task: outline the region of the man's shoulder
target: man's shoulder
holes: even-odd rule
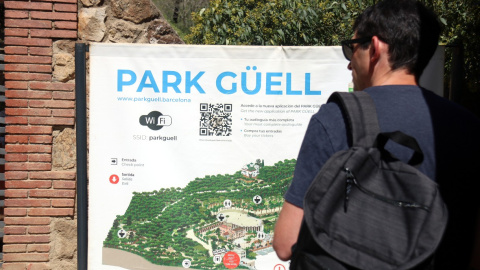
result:
[[[319,111],[312,116],[312,121],[314,121],[321,125],[326,132],[330,137],[336,137],[342,134],[345,134],[345,121],[341,109],[338,104],[333,102],[329,102],[324,104],[320,107]]]
[[[446,120],[460,117],[465,120],[480,124],[480,120],[472,113],[461,106],[422,87],[410,85],[389,85],[387,86],[381,86],[371,87],[365,90],[373,98],[378,109],[382,110],[391,110],[396,109],[395,113],[410,113],[418,115],[420,113],[425,113],[433,117],[440,115]],[[402,106],[391,106],[399,104]]]

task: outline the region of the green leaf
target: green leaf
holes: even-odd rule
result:
[[[442,23],[446,26],[447,24],[447,22],[445,18],[441,17],[439,18]]]

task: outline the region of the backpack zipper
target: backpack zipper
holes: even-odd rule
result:
[[[344,171],[346,174],[345,199],[344,197],[344,212],[347,212],[348,205],[350,198],[349,196],[353,185],[354,186],[357,187],[361,192],[367,195],[376,199],[395,206],[405,208],[414,208],[424,210],[428,212],[430,211],[430,208],[419,204],[414,202],[408,202],[390,199],[383,196],[377,194],[366,189],[360,185],[353,174],[348,168],[344,168]]]

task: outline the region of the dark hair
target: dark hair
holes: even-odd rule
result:
[[[384,0],[366,9],[356,20],[354,24],[354,31],[356,31],[357,37],[376,36],[389,45],[389,59],[393,70],[400,68],[405,68],[418,79],[427,65],[434,53],[438,45],[439,36],[441,30],[439,21],[435,13],[428,9],[420,2],[413,0]]]

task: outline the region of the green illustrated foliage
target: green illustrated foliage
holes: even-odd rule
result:
[[[261,220],[266,234],[272,235],[278,213],[283,203],[283,195],[292,181],[296,160],[285,160],[277,162],[272,166],[265,166],[261,160],[254,164],[260,165],[258,177],[250,178],[243,177],[240,170],[231,174],[209,175],[195,178],[183,188],[163,188],[157,191],[145,192],[133,192],[133,196],[127,209],[123,215],[117,215],[116,219],[112,221],[112,226],[106,235],[103,243],[104,247],[124,250],[139,255],[154,264],[170,266],[179,266],[184,259],[191,259],[194,269],[224,269],[219,265],[215,265],[209,251],[225,248],[230,250],[238,246],[222,232],[216,216],[224,207],[224,200],[230,200],[235,211],[239,211],[250,218],[256,217]],[[245,245],[258,243],[257,232],[245,229],[244,234],[235,239],[242,238]],[[256,258],[252,248],[244,250],[252,260]],[[252,199],[257,195],[261,195],[263,202],[256,204]],[[119,231],[123,231],[125,235],[120,235]],[[225,214],[227,221],[230,214]],[[237,269],[248,269],[243,266]]]

